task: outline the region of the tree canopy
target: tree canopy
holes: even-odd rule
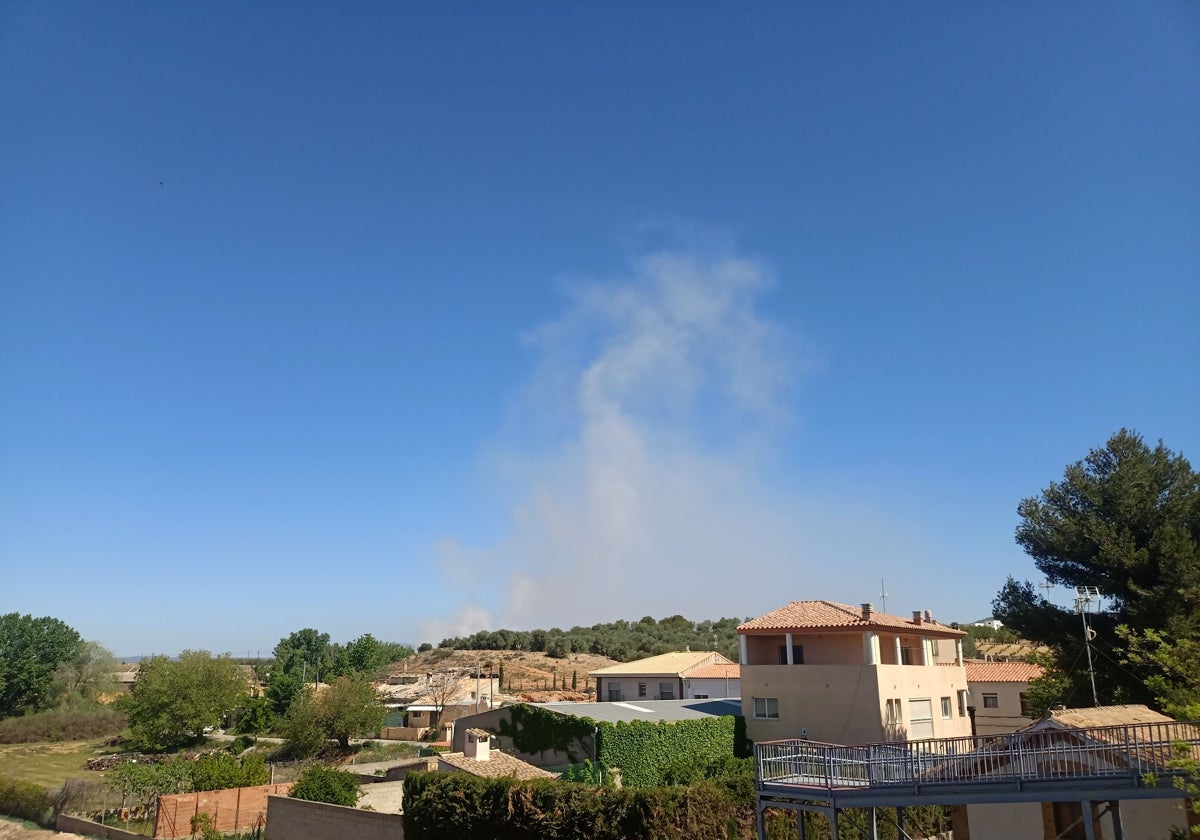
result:
[[[576,626],[564,631],[558,628],[523,631],[504,629],[478,632],[470,636],[449,638],[441,641],[438,647],[465,650],[514,650],[543,651],[553,658],[564,658],[571,653],[585,652],[607,656],[620,661],[628,661],[658,654],[690,648],[694,650],[715,650],[736,661],[738,654],[736,628],[740,621],[737,617],[695,622],[680,615],[675,615],[659,620],[647,615],[636,621],[621,620],[584,627]],[[429,649],[424,643],[420,649]]]
[[[121,699],[120,704],[127,714],[133,739],[146,750],[163,751],[192,743],[202,738],[204,727],[218,724],[223,714],[235,707],[247,690],[246,679],[239,665],[227,654],[215,657],[207,651],[184,651],[177,660],[158,655],[141,663],[137,679],[129,695]]]
[[[85,644],[78,632],[57,618],[22,615],[14,612],[0,616],[0,718],[40,711],[54,706],[61,695],[56,689],[55,673],[63,664],[72,662],[80,656]]]
[[[1161,692],[1154,691],[1154,678],[1163,676],[1161,664],[1152,656],[1131,659],[1131,639],[1144,638],[1147,631],[1169,644],[1200,637],[1200,477],[1183,456],[1172,452],[1160,442],[1152,449],[1134,432],[1122,428],[1103,447],[1091,450],[1085,458],[1067,467],[1063,478],[1020,504],[1016,538],[1051,584],[1098,587],[1109,609],[1087,617],[1095,636],[1092,643],[1100,702],[1149,702],[1161,705]],[[1074,703],[1089,699],[1090,690],[1080,693],[1086,675],[1080,661],[1084,646],[1082,617],[1050,602],[1033,583],[1009,579],[994,601],[995,616],[1025,638],[1052,646],[1063,671],[1074,679]]]

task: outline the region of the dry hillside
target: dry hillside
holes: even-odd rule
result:
[[[588,672],[618,663],[611,658],[585,653],[571,654],[561,659],[552,658],[541,652],[513,651],[476,651],[441,648],[418,654],[400,663],[393,663],[388,670],[389,675],[404,673],[447,673],[462,675],[474,674],[477,666],[482,674],[499,674],[503,667],[503,682],[499,692],[532,701],[573,700],[590,699],[586,690],[595,685],[587,676]]]

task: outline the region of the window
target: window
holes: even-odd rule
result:
[[[779,720],[778,702],[777,698],[764,697],[754,697],[753,702],[754,718],[759,719]]]
[[[1019,696],[1022,716],[1030,718],[1037,717],[1037,714],[1033,707],[1026,692],[1020,692]]]
[[[647,697],[647,683],[638,683],[638,691],[637,695],[639,698],[643,698]]]
[[[696,693],[698,694],[694,694],[694,698],[692,699],[709,699],[709,695],[707,694],[702,694]]]
[[[913,665],[913,649],[909,647],[902,647],[900,651],[901,655],[901,665]]]
[[[660,699],[675,699],[674,684],[669,682],[663,682],[659,684],[659,693]]]
[[[958,693],[958,713],[961,718],[967,716],[967,691],[961,689]]]
[[[952,710],[951,697],[941,697],[941,710],[943,719],[950,719],[952,716]]]
[[[889,725],[899,725],[902,721],[901,701],[898,699],[887,699],[885,713],[885,723]]]
[[[804,650],[803,645],[794,645],[792,647],[792,658],[793,664],[804,664]],[[779,645],[778,649],[779,657],[779,664],[787,664],[787,649],[786,645]]]
[[[985,693],[982,695],[983,701],[983,707],[990,709],[998,709],[999,705],[998,700],[998,695],[994,693]]]
[[[623,699],[621,690],[619,686],[610,686],[608,689],[608,701],[620,701]]]

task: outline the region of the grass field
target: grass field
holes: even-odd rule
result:
[[[84,770],[84,763],[89,759],[112,750],[104,748],[101,739],[93,741],[64,742],[31,744],[0,745],[0,773],[9,778],[33,782],[52,792],[58,790],[67,778],[88,778],[98,780],[104,776],[101,772]]]

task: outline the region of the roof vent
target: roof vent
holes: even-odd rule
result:
[[[913,610],[912,613],[912,623],[920,626],[923,622],[923,615],[921,610]]]
[[[930,610],[924,610],[924,618],[925,622],[932,622],[932,615]]]
[[[872,619],[873,609],[873,605],[870,603],[861,603],[862,617],[863,621],[869,621]]]

